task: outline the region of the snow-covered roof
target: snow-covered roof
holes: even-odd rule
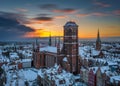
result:
[[[91,51],[91,52],[93,56],[99,55],[100,51],[94,50]]]
[[[118,76],[114,76],[110,77],[110,82],[112,82],[113,84],[114,80],[117,84],[119,80],[120,83],[120,75]]]
[[[109,66],[115,65],[119,65],[118,64],[117,62],[109,61],[107,62]]]
[[[104,66],[100,67],[101,72],[103,73],[109,70],[109,66]],[[95,75],[99,67],[91,67],[88,69],[92,69],[94,73]]]
[[[86,53],[84,52],[83,47],[79,47],[79,55],[82,57],[84,57]]]
[[[33,71],[30,69],[26,70],[23,70],[19,71],[19,75],[22,76],[24,76],[25,80],[30,81],[32,81],[36,79],[37,77],[37,73]]]
[[[30,50],[23,50],[22,53],[25,57],[31,57],[32,55],[32,51]]]
[[[67,57],[65,57],[64,56],[63,61],[68,62]]]
[[[19,58],[18,54],[15,52],[11,52],[10,54],[10,58],[13,59],[15,59]]]
[[[24,84],[25,84],[23,79],[18,79],[18,82],[19,86],[24,86]]]
[[[91,67],[88,69],[92,69],[94,73],[95,75],[98,69],[98,67]]]
[[[25,71],[23,72],[26,80],[31,81],[35,80],[37,77],[37,73],[33,72],[35,71],[29,70],[27,71]]]
[[[42,78],[46,78],[44,77],[47,76],[49,80],[54,80],[56,85],[57,86],[65,86],[63,85],[67,86],[72,85],[74,81],[73,79],[74,77],[73,78],[74,75],[63,70],[59,73],[58,73],[60,65],[59,67],[59,65],[55,65],[54,67],[47,69],[41,69],[38,71],[38,75]],[[63,82],[65,83],[60,83],[61,80],[65,81]]]
[[[17,78],[17,75],[15,74],[14,73],[12,77],[14,78]]]
[[[73,74],[69,73],[62,73],[64,74],[56,75],[56,77],[55,82],[57,86],[61,86],[65,85],[68,86],[73,84],[72,77],[73,79]],[[62,84],[59,83],[60,80],[64,80],[66,81]]]
[[[102,73],[103,73],[109,70],[110,69],[109,66],[103,66],[101,67],[100,68]]]
[[[7,56],[0,55],[0,63],[3,62],[9,62],[10,61],[9,58],[5,57]]]
[[[40,51],[45,51],[50,52],[57,53],[57,47],[52,46],[48,46],[46,47],[40,48]]]
[[[79,54],[81,57],[90,58],[91,56],[95,56],[99,55],[100,51],[94,50],[96,49],[91,46],[82,46],[80,47],[79,48]]]
[[[31,62],[33,60],[31,59],[22,59],[22,62]]]

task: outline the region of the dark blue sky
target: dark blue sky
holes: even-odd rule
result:
[[[63,34],[62,30],[64,25],[66,22],[71,20],[76,22],[79,26],[79,37],[81,38],[85,38],[96,37],[96,33],[98,28],[100,28],[101,36],[105,37],[112,36],[120,36],[120,4],[119,6],[120,0],[0,0],[0,40],[11,40],[20,39],[26,37],[33,37],[42,36],[40,37],[48,36],[49,32],[51,32],[53,36],[57,36],[59,32],[59,35],[63,35]]]

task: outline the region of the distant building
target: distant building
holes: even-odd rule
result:
[[[96,43],[96,50],[99,50],[97,51],[101,50],[101,41],[100,37],[99,30],[98,31]]]

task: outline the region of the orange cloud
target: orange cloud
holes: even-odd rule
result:
[[[75,16],[79,17],[83,17],[92,16],[108,16],[109,14],[101,12],[92,12],[94,13],[84,14],[78,14]]]
[[[34,29],[38,29],[42,27],[41,26],[45,25],[43,24],[51,23],[53,21],[50,19],[31,19],[30,18],[29,23],[25,24],[25,25],[30,27]]]
[[[37,29],[33,32],[28,32],[23,36],[26,37],[30,38],[35,37],[45,37],[49,36],[49,32],[47,31],[42,30],[44,29]]]
[[[54,18],[59,19],[63,19],[68,17],[66,16],[57,16]]]
[[[81,17],[85,17],[90,15],[88,14],[77,14],[76,16]]]

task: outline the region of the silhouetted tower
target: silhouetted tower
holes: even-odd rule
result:
[[[57,44],[56,36],[55,39],[55,48]]]
[[[36,68],[40,68],[40,49],[39,51],[40,47],[38,41],[37,37],[36,40],[35,45],[33,45],[33,48],[36,48],[32,50],[34,50],[33,53],[33,64],[35,67]]]
[[[17,51],[16,42],[14,45],[14,52],[16,52]]]
[[[60,59],[59,61],[60,57],[60,37],[58,38],[57,47],[57,63],[60,64]]]
[[[39,52],[39,47],[38,38],[36,38],[35,47],[35,51],[38,52]]]
[[[52,45],[51,40],[51,33],[50,33],[48,45],[51,46]]]
[[[64,27],[64,36],[63,47],[63,51],[64,57],[67,57],[68,61],[68,65],[70,65],[70,70],[68,70],[72,73],[77,74],[78,72],[78,26],[75,22],[71,21],[70,21],[66,23]]]
[[[98,31],[96,43],[96,50],[101,50],[101,41],[99,32],[99,28]]]
[[[57,44],[57,49],[59,49],[60,49],[60,38],[59,36]],[[59,54],[60,52],[60,50],[59,50]]]

